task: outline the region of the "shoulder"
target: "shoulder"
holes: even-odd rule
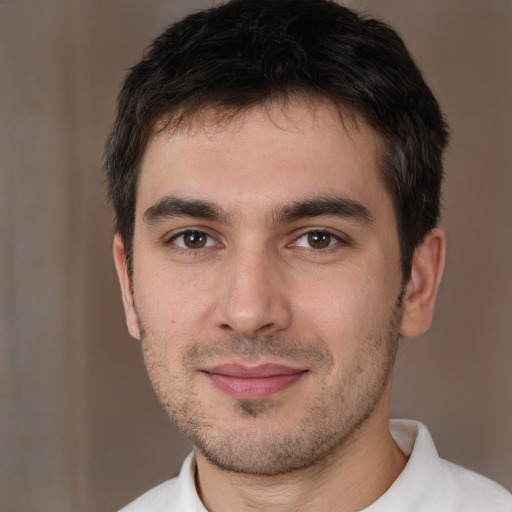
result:
[[[485,477],[440,458],[427,428],[421,423],[408,420],[393,420],[390,425],[391,431],[396,443],[408,458],[406,466],[395,482],[368,512],[380,512],[384,510],[426,512],[512,512],[512,494],[498,484]]]
[[[443,469],[443,485],[453,501],[454,510],[460,510],[466,512],[512,512],[512,494],[495,482],[483,476],[444,460],[440,459],[440,462]]]

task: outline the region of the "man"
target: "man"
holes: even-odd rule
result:
[[[195,447],[179,477],[156,487],[122,510],[127,511],[199,511],[222,512],[260,510],[293,511],[511,511],[511,494],[489,480],[439,459],[425,426],[412,421],[389,421],[393,365],[400,336],[414,337],[428,330],[444,265],[445,235],[438,227],[443,152],[448,134],[438,105],[397,34],[383,23],[362,17],[328,0],[235,0],[210,10],[199,12],[168,28],[153,44],[147,56],[129,73],[120,95],[118,117],[108,143],[106,157],[109,191],[116,213],[114,252],[130,334],[140,339],[149,376],[164,408]]]

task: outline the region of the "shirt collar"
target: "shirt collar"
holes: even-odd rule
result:
[[[401,451],[408,457],[408,463],[400,475],[386,492],[376,501],[362,512],[387,512],[391,509],[395,512],[404,512],[428,510],[432,510],[431,504],[437,502],[435,487],[435,483],[442,469],[436,448],[426,427],[421,423],[410,420],[391,420],[390,425],[391,433]],[[193,512],[207,512],[198,495],[195,484],[196,465],[194,455],[190,454],[185,461],[181,470],[175,498],[176,510],[185,510]]]

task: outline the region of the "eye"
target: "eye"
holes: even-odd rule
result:
[[[187,230],[179,233],[173,236],[169,241],[178,247],[185,249],[190,249],[195,250],[213,246],[217,243],[211,238],[211,236],[204,232],[199,230]]]
[[[298,238],[294,244],[295,246],[300,247],[310,248],[319,250],[328,248],[335,245],[340,242],[340,238],[328,231],[322,230],[312,230],[302,235]]]

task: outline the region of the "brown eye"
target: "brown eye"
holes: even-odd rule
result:
[[[202,248],[206,245],[207,237],[204,233],[196,231],[192,231],[187,233],[183,235],[184,242],[187,247],[194,249]]]
[[[321,229],[313,229],[313,230],[306,232],[296,239],[296,240],[293,244],[294,247],[299,247],[307,249],[321,250],[329,248],[340,243],[341,239],[330,231]]]
[[[330,246],[333,240],[333,236],[329,232],[323,231],[312,231],[307,234],[307,241],[310,247],[317,249],[324,249]]]
[[[196,230],[188,230],[174,236],[171,241],[177,246],[184,249],[200,249],[214,245],[214,242],[208,234],[202,231]]]

